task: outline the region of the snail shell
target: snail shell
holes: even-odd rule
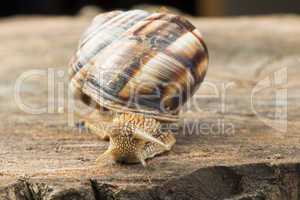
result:
[[[78,49],[71,61],[70,73],[71,77],[71,84],[76,91],[90,98],[101,106],[114,111],[120,112],[124,111],[148,114],[159,120],[174,121],[178,120],[178,114],[181,108],[184,104],[194,93],[200,85],[204,78],[207,70],[208,58],[208,51],[200,33],[190,22],[180,16],[167,13],[150,13],[140,10],[125,11],[114,11],[102,14],[96,17],[81,38],[79,44]]]

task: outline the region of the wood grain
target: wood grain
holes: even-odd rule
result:
[[[298,199],[300,195],[300,140],[299,129],[300,125],[299,102],[300,83],[299,79],[300,71],[300,16],[278,16],[202,19],[193,18],[192,21],[202,32],[210,50],[210,63],[205,85],[198,90],[192,106],[181,117],[184,128],[176,135],[177,143],[172,152],[148,161],[147,169],[140,165],[116,165],[97,167],[94,162],[98,155],[104,152],[108,145],[105,141],[98,140],[96,136],[80,131],[68,124],[67,89],[67,63],[76,47],[80,34],[91,20],[87,17],[18,17],[0,20],[1,55],[0,88],[0,199],[24,199],[28,200],[45,199],[49,200],[78,199],[233,199]],[[30,70],[43,70],[49,73],[55,71],[55,99],[48,99],[49,88],[46,76],[39,76],[25,81],[21,88],[21,99],[30,106],[41,107],[47,105],[47,101],[54,101],[54,107],[48,107],[50,113],[36,115],[24,112],[15,100],[15,84],[22,74]],[[284,100],[276,104],[274,98],[277,92],[282,97],[287,90],[287,131],[284,130],[284,124],[278,128],[275,113],[279,105],[279,112],[284,111]],[[263,79],[275,83],[273,89],[267,88],[255,93],[251,107],[251,93]],[[58,95],[59,82],[64,85],[63,95]],[[59,104],[65,105],[59,109]]]

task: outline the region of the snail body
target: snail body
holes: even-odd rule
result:
[[[161,125],[178,121],[179,112],[184,104],[196,91],[205,77],[208,61],[208,51],[200,33],[190,22],[180,16],[166,13],[150,13],[140,10],[133,10],[128,12],[114,11],[102,14],[96,17],[81,38],[77,50],[70,63],[70,69],[71,85],[75,94],[84,102],[93,102],[108,112],[99,111],[98,114],[108,120],[111,125],[111,129],[107,131],[101,130],[98,125],[103,122],[102,117],[89,124],[90,129],[102,137],[110,140],[110,145],[108,149],[98,160],[100,162],[109,157],[115,161],[130,163],[135,162],[141,162],[145,164],[146,159],[169,150],[175,143],[175,138],[169,130],[162,130]]]

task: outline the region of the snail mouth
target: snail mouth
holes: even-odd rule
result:
[[[138,156],[132,155],[120,155],[122,156],[118,156],[115,160],[117,163],[124,164],[135,164],[140,162],[138,158],[136,157]]]
[[[144,148],[142,142],[139,140],[133,139],[135,140],[131,140],[127,138],[122,138],[122,140],[120,140],[117,142],[112,143],[108,150],[110,152],[112,160],[115,162],[120,163],[139,163],[138,153]]]
[[[96,161],[97,164],[102,165],[106,163],[110,163],[110,162],[122,164],[136,164],[141,162],[141,161],[138,156],[138,152],[136,151],[125,152],[114,146],[112,147],[111,145],[108,150],[99,156]]]
[[[140,161],[140,160],[137,155],[137,152],[120,152],[112,150],[111,155],[112,153],[112,159],[117,163],[124,164],[128,164],[133,163],[131,164],[139,163]]]
[[[127,163],[128,157],[123,155],[121,156],[119,156],[116,160],[117,162],[122,163],[122,164]]]

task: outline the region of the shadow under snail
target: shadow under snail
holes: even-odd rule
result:
[[[200,33],[190,22],[180,16],[168,13],[151,13],[139,10],[124,11],[113,11],[96,16],[81,38],[76,52],[70,62],[70,85],[76,97],[88,104],[96,104],[97,109],[88,116],[82,117],[88,129],[102,138],[110,141],[108,150],[97,158],[97,163],[104,163],[108,160],[124,163],[141,163],[146,166],[147,159],[170,150],[176,141],[173,133],[163,125],[177,122],[179,118],[179,112],[184,104],[196,91],[205,77],[208,63],[208,51]]]

